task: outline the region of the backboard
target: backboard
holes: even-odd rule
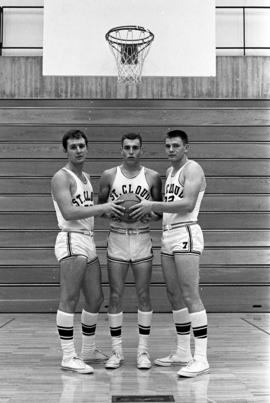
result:
[[[124,25],[138,25],[150,30],[155,37],[143,67],[143,76],[214,76],[216,64],[215,57],[215,0],[55,0],[44,0],[43,75],[94,76],[117,76],[117,68],[105,37],[106,32],[114,27]]]

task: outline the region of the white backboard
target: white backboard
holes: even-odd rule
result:
[[[44,0],[43,70],[43,75],[96,76],[117,76],[116,64],[108,44],[105,40],[105,35],[108,30],[116,26],[129,25],[137,25],[149,29],[154,33],[155,37],[143,68],[143,76],[215,76],[216,61],[215,42],[215,0]]]

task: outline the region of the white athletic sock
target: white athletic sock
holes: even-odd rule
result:
[[[118,350],[116,351],[122,350],[122,339],[121,335],[122,331],[123,313],[124,312],[121,312],[116,314],[112,314],[108,313],[108,316],[110,331],[112,342],[112,350]]]
[[[95,340],[95,336],[96,326],[98,318],[98,313],[92,313],[88,312],[83,309],[82,312],[81,316],[82,334],[82,347],[81,352],[82,354],[86,354],[93,351],[96,347]]]
[[[153,311],[150,311],[146,312],[138,310],[138,326],[139,336],[138,351],[143,351],[148,350],[148,342],[150,334],[151,326]]]
[[[190,346],[191,335],[190,337],[191,324],[191,320],[189,312],[187,308],[186,308],[181,309],[176,311],[174,310],[172,311],[173,315],[173,318],[176,329],[177,335],[177,350],[179,353],[183,352],[188,355],[192,354],[191,353]]]
[[[194,359],[201,360],[207,360],[207,315],[205,310],[198,312],[190,313],[192,327],[194,336],[195,346]]]
[[[56,322],[60,339],[61,346],[63,354],[63,359],[68,359],[72,358],[77,355],[76,354],[74,343],[73,335],[74,323],[74,314],[68,313],[58,310],[57,313],[56,318]]]

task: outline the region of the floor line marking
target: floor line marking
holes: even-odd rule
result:
[[[2,325],[1,324],[0,329],[4,327],[16,319],[14,318],[11,319]]]
[[[268,335],[270,335],[270,333],[267,331],[263,329],[256,325],[244,318],[239,318],[242,320],[254,327],[263,332],[267,334]]]

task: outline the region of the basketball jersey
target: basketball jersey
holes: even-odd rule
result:
[[[71,194],[73,206],[78,207],[88,207],[93,206],[93,189],[91,184],[87,176],[83,171],[82,173],[87,183],[83,183],[77,176],[77,175],[70,170],[64,167],[62,169],[69,173],[74,179],[76,183],[76,188],[75,193]],[[62,230],[72,231],[81,230],[93,231],[94,225],[94,217],[92,217],[76,220],[65,220],[59,208],[57,201],[52,197],[57,219],[59,228]]]
[[[109,200],[113,201],[117,199],[120,195],[129,193],[133,193],[137,195],[141,199],[152,200],[150,189],[149,185],[146,179],[145,172],[145,168],[142,166],[140,171],[135,177],[131,178],[126,177],[122,172],[120,166],[117,166],[116,170],[116,174],[109,194]],[[117,225],[126,228],[126,227],[131,228],[138,228],[142,227],[145,228],[147,224],[141,222],[129,223],[121,222],[117,221]]]
[[[187,164],[191,162],[189,159],[172,177],[173,168],[171,167],[168,174],[165,185],[165,195],[164,200],[167,202],[171,202],[183,199],[184,185],[181,181],[181,173],[183,172],[184,168]],[[204,192],[205,189],[201,189],[198,195],[194,209],[190,212],[168,213],[163,213],[163,225],[167,225],[175,223],[190,222],[197,221],[199,211]]]

